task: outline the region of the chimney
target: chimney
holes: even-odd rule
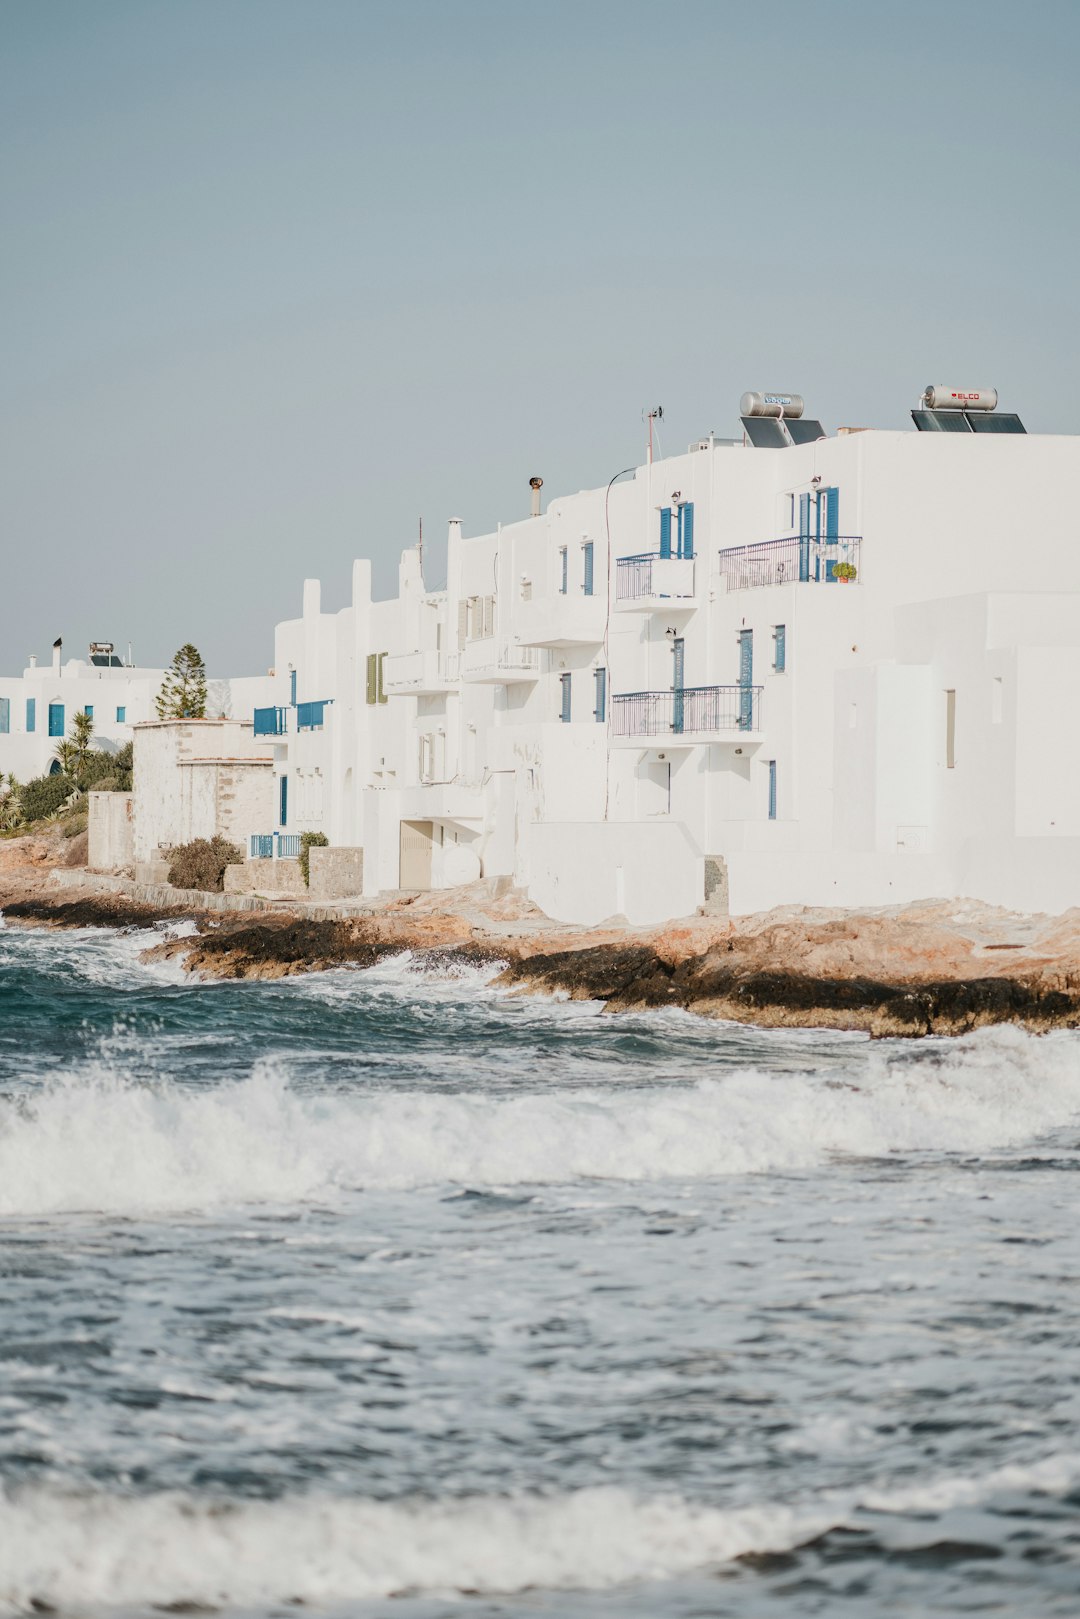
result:
[[[541,501],[540,492],[543,482],[542,477],[534,476],[529,481],[531,492],[531,508],[530,515],[534,518],[541,514]]]
[[[52,664],[52,668],[55,674],[59,675],[61,666],[62,638],[58,637],[53,643]]]

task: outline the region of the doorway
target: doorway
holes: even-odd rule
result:
[[[430,890],[432,871],[432,850],[434,839],[434,827],[432,821],[401,821],[400,829],[399,887],[404,891]]]

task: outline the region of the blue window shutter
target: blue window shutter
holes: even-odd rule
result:
[[[288,776],[283,774],[280,778],[279,794],[280,806],[279,823],[281,827],[287,826],[288,797]]]
[[[810,544],[811,498],[808,493],[802,493],[799,498],[799,582],[808,582],[810,575]]]
[[[825,499],[825,526],[824,537],[826,541],[835,541],[839,535],[839,488],[831,487],[824,491]]]
[[[799,495],[799,532],[801,536],[809,537],[811,530],[810,526],[811,508],[811,498],[808,492]]]
[[[290,704],[295,707],[297,700],[297,672],[295,669],[290,671]]]
[[[126,723],[126,706],[118,706],[116,709],[116,723],[121,724]]]
[[[87,717],[93,719],[94,715],[94,705],[86,704],[84,711]]]
[[[29,697],[26,701],[26,731],[28,734],[36,732],[36,699]]]
[[[595,687],[595,698],[594,717],[598,723],[604,723],[606,716],[606,686],[607,672],[605,668],[599,668],[594,671]]]
[[[560,593],[566,594],[568,589],[568,551],[566,547],[560,549]]]
[[[50,702],[48,710],[48,734],[52,737],[63,737],[65,733],[65,709],[63,704]]]
[[[660,513],[660,556],[668,559],[671,555],[671,546],[672,512],[671,508],[661,508]]]
[[[561,692],[561,711],[560,718],[563,723],[569,723],[571,719],[571,687],[572,677],[570,673],[565,673],[560,676]]]
[[[780,624],[774,627],[774,672],[784,672],[786,668],[786,625]]]
[[[679,508],[679,556],[689,559],[694,557],[694,504],[688,502]]]
[[[0,734],[6,734],[10,732],[10,699],[6,698],[0,698]]]
[[[584,594],[591,597],[594,592],[594,546],[592,542],[587,542],[584,546]]]
[[[774,821],[777,817],[777,765],[775,760],[769,760],[768,765],[768,818]]]

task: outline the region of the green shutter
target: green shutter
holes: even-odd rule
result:
[[[368,654],[366,661],[366,704],[374,704],[377,700],[377,654]]]

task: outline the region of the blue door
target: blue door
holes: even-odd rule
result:
[[[799,496],[799,551],[798,555],[799,565],[798,577],[800,582],[807,582],[810,577],[810,556],[811,498],[808,492]]]
[[[753,721],[753,630],[743,630],[739,632],[738,725],[739,730],[752,730]]]
[[[681,505],[678,509],[678,536],[677,541],[679,557],[683,558],[692,559],[694,554],[694,508],[693,503],[688,502]]]
[[[65,733],[65,706],[60,703],[50,703],[48,709],[48,733],[50,737],[63,737]]]
[[[818,497],[820,536],[826,546],[833,548],[831,554],[826,550],[823,577],[826,582],[835,582],[835,567],[838,556],[836,549],[839,535],[839,490],[835,486],[820,491]]]
[[[287,827],[288,793],[288,776],[283,774],[280,778],[279,793],[279,823],[282,828]]]
[[[672,686],[673,692],[672,729],[675,734],[682,734],[684,728],[685,708],[685,643],[683,638],[675,638],[672,643],[673,661],[673,675]]]

